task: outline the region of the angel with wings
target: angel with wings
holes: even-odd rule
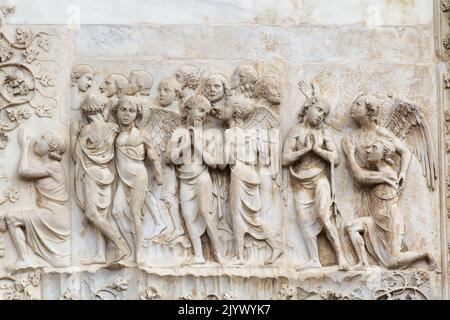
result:
[[[334,201],[334,167],[339,164],[339,154],[330,129],[325,123],[330,110],[330,104],[323,98],[317,95],[313,83],[310,89],[302,80],[298,86],[307,99],[299,113],[299,123],[290,130],[286,138],[282,158],[284,166],[289,166],[291,186],[293,190],[297,219],[304,236],[310,260],[298,268],[321,268],[318,248],[317,237],[323,228],[336,253],[340,270],[347,270],[349,265],[345,258],[339,236],[337,227],[333,220],[333,214],[337,213]]]
[[[175,129],[182,126],[182,119],[179,106],[182,93],[180,84],[173,78],[169,78],[161,81],[158,87],[158,101],[159,107],[147,108],[143,108],[143,118],[138,124],[139,129],[141,129],[146,140],[150,143],[153,150],[157,153],[158,161],[160,161],[163,169],[163,180],[161,192],[161,198],[164,202],[171,220],[172,228],[166,230],[167,232],[158,234],[154,232],[148,239],[157,239],[166,242],[171,242],[185,234],[182,225],[179,210],[179,201],[177,197],[178,182],[173,164],[164,162],[164,154],[171,136]]]
[[[402,251],[405,226],[403,222],[401,210],[397,210],[397,200],[403,190],[413,154],[415,154],[422,165],[424,177],[430,190],[434,190],[437,177],[436,164],[430,131],[428,127],[422,112],[418,106],[398,99],[393,102],[393,109],[390,119],[382,126],[380,122],[383,110],[383,97],[375,94],[362,94],[354,102],[351,109],[351,117],[357,124],[356,132],[342,140],[343,149],[348,161],[353,177],[362,190],[360,202],[357,211],[358,217],[346,225],[353,244],[356,250],[359,262],[354,268],[368,268],[368,261],[365,246],[378,263],[390,269],[404,268],[416,261],[424,259],[429,263],[431,269],[435,269],[435,261],[431,254],[426,252]],[[397,166],[395,158],[399,158]]]
[[[268,159],[276,159],[279,155],[278,146],[265,145],[264,142],[271,141],[277,142],[275,135],[279,134],[279,130],[270,130],[279,128],[278,122],[268,109],[261,107],[257,107],[251,99],[240,96],[234,96],[229,99],[232,110],[232,116],[228,121],[229,128],[225,132],[225,159],[231,170],[231,176],[229,190],[229,205],[233,232],[237,248],[237,263],[243,263],[244,255],[244,238],[247,233],[256,239],[265,241],[272,248],[272,255],[264,262],[271,265],[282,255],[283,250],[280,238],[261,219],[262,202],[260,189],[261,179],[256,167],[258,163],[258,154],[265,151],[268,155]]]

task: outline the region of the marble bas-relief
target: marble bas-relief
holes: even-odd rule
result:
[[[5,19],[13,10],[0,6],[2,32],[0,44],[0,191],[0,298],[9,299],[390,299],[447,299],[448,284],[445,191],[445,135],[448,76],[440,73],[445,68],[428,49],[434,32],[426,20],[405,26],[409,41],[397,36],[398,29],[380,25],[376,40],[386,49],[383,54],[355,40],[369,37],[366,26],[333,27],[334,33],[304,21],[315,42],[297,36],[306,30],[259,17],[249,30],[245,24],[202,25],[201,37],[193,25],[88,25],[76,31],[60,25],[8,25]],[[350,56],[343,33],[352,40]],[[442,81],[435,81],[436,68]],[[399,42],[393,50],[389,43]],[[326,47],[321,39],[328,36]]]

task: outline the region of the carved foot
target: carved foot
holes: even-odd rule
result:
[[[321,261],[315,260],[311,260],[297,267],[296,270],[313,269],[321,268],[322,266],[320,262]]]
[[[238,266],[240,265],[244,265],[245,263],[244,259],[238,256],[236,256],[232,258],[231,263],[232,265],[236,265]]]
[[[429,270],[432,271],[436,271],[437,269],[437,264],[435,259],[434,256],[428,253],[426,259],[429,266]]]
[[[350,269],[350,265],[345,258],[342,258],[339,263],[338,266],[340,271],[348,271]]]
[[[167,229],[167,225],[158,225],[156,226],[155,226],[154,230],[149,236],[145,237],[145,240],[149,241],[154,239],[161,235],[161,233],[165,231]]]
[[[104,264],[106,263],[106,259],[103,257],[99,255],[95,255],[95,256],[89,258],[85,258],[81,260],[81,264],[84,265],[102,264]]]
[[[174,232],[168,235],[164,235],[159,239],[165,242],[171,242],[184,235],[185,234],[183,230],[175,230]]]
[[[265,261],[265,265],[270,265],[275,263],[281,256],[283,254],[283,250],[279,248],[275,249],[274,249],[270,258]]]
[[[12,270],[25,269],[30,267],[29,263],[24,259],[17,259],[14,263],[8,266],[7,265],[7,269]]]
[[[187,261],[187,262],[183,264],[184,266],[195,265],[201,265],[206,263],[206,259],[205,261],[204,257],[198,257],[196,256]]]
[[[118,250],[113,258],[111,259],[110,264],[114,264],[125,258],[128,254],[128,250],[122,248]]]
[[[352,271],[365,271],[369,269],[369,265],[365,264],[361,262],[360,262],[355,265],[350,267],[349,270]]]

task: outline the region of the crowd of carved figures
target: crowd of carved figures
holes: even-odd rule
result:
[[[153,76],[145,71],[131,71],[128,77],[113,73],[104,78],[98,88],[93,87],[97,74],[91,66],[80,64],[72,68],[71,81],[80,103],[70,108],[79,118],[71,121],[69,144],[53,132],[30,138],[26,131],[18,130],[18,140],[22,151],[18,167],[19,176],[35,184],[37,195],[35,209],[1,213],[0,230],[8,232],[17,251],[18,260],[12,268],[27,266],[27,247],[53,267],[68,266],[71,262],[70,238],[71,230],[67,179],[61,161],[65,152],[69,152],[73,167],[71,180],[77,204],[96,233],[96,253],[82,264],[126,265],[130,263],[147,264],[142,257],[145,243],[168,244],[186,240],[192,253],[184,265],[203,265],[210,259],[204,255],[206,245],[215,263],[225,266],[246,264],[245,237],[268,245],[271,251],[263,264],[272,266],[284,255],[283,235],[261,218],[261,214],[282,215],[287,208],[275,209],[265,200],[289,187],[292,192],[298,225],[306,244],[308,260],[297,269],[320,268],[318,236],[323,230],[336,255],[339,270],[369,268],[369,253],[378,265],[391,269],[402,269],[419,260],[425,260],[431,269],[437,268],[434,257],[427,251],[406,251],[402,245],[405,233],[404,212],[397,204],[410,174],[409,168],[413,157],[420,161],[430,192],[434,191],[437,177],[435,156],[430,131],[419,106],[399,99],[391,99],[391,110],[385,110],[385,96],[369,92],[355,97],[350,115],[357,128],[339,142],[329,121],[331,105],[312,83],[298,82],[298,92],[304,96],[296,125],[283,136],[280,129],[281,86],[279,77],[260,77],[253,65],[239,65],[229,79],[223,74],[204,75],[194,66],[181,66],[172,76],[159,82],[156,97],[152,96]],[[360,193],[358,209],[350,221],[343,221],[336,196],[335,169],[339,165],[348,167]],[[340,234],[342,230],[350,238],[358,262],[352,267],[346,258]],[[226,230],[232,235],[234,255],[226,254],[219,230]],[[144,233],[143,222],[149,216],[152,222],[152,233]],[[340,159],[340,147],[346,159]]]

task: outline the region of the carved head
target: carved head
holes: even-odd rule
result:
[[[104,109],[108,102],[105,97],[90,95],[86,95],[82,101],[81,106],[81,110],[85,116],[89,119],[89,117],[98,114],[102,114]]]
[[[379,100],[375,95],[369,94],[361,94],[352,104],[350,117],[359,123],[366,121],[366,120],[377,123],[380,114],[381,104]]]
[[[232,96],[229,100],[229,106],[232,110],[231,115],[232,118],[236,125],[242,123],[245,118],[253,111],[255,107],[254,103],[252,99],[244,96]]]
[[[385,139],[378,139],[369,146],[368,146],[366,150],[367,154],[367,161],[370,163],[376,163],[380,161],[385,161],[389,166],[394,164],[393,158],[396,152],[395,146],[392,142]]]
[[[200,83],[200,73],[199,69],[193,66],[188,65],[180,67],[177,71],[176,70],[175,76],[177,80],[181,85],[182,89],[187,88],[185,87],[195,90],[197,89]]]
[[[127,94],[132,95],[140,94],[144,96],[149,96],[151,92],[151,89],[153,85],[153,79],[151,75],[147,72],[139,70],[135,71],[131,71],[128,79],[129,85],[128,91]]]
[[[186,120],[186,123],[191,124],[199,123],[204,121],[206,117],[210,112],[212,107],[211,104],[207,98],[201,95],[195,95],[188,98],[184,105],[183,116]]]
[[[174,78],[165,78],[159,83],[157,95],[158,102],[161,107],[167,107],[171,105],[175,101],[182,97],[182,89],[180,83]]]
[[[139,107],[138,104],[134,103],[132,99],[128,97],[121,97],[112,111],[113,116],[117,119],[118,122],[121,127],[127,127],[131,125],[134,125],[136,120],[139,121],[142,117],[142,111]]]
[[[89,66],[87,65],[81,64],[76,66],[72,69],[71,76],[71,82],[72,86],[73,86],[77,85],[80,92],[87,92],[90,87],[92,86],[95,75],[95,71]]]
[[[65,152],[65,144],[58,136],[56,132],[49,131],[38,138],[34,141],[33,149],[34,153],[40,157],[47,155],[51,160],[61,161],[62,157]]]
[[[113,73],[108,76],[100,86],[99,88],[100,92],[104,94],[107,97],[111,97],[115,95],[115,96],[120,97],[124,96],[128,91],[129,85],[128,79],[124,76],[120,74],[115,74]]]
[[[254,96],[258,98],[263,98],[267,100],[270,104],[277,105],[281,104],[281,90],[279,82],[274,78],[261,78],[256,82]]]
[[[231,88],[234,90],[239,89],[240,92],[245,95],[251,97],[253,94],[255,83],[258,77],[257,72],[253,66],[249,65],[239,65],[234,71],[231,80]]]
[[[231,87],[229,82],[226,77],[221,74],[210,74],[206,79],[203,90],[205,96],[209,99],[211,103],[217,102],[227,97],[231,96]]]
[[[300,112],[298,116],[300,122],[305,122],[312,127],[318,127],[324,122],[328,115],[330,110],[330,104],[325,99],[315,96],[313,96],[306,101],[302,107]]]

